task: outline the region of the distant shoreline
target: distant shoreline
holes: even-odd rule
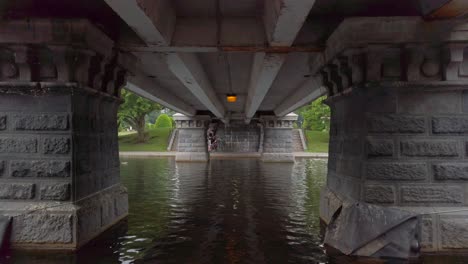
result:
[[[142,151],[123,151],[118,153],[122,157],[175,157],[177,152],[162,152]],[[328,158],[328,153],[301,152],[293,152],[295,158]],[[227,157],[231,157],[235,156],[238,157],[243,158],[242,153],[222,153],[216,153],[217,158],[223,157],[223,154]],[[245,153],[245,158],[256,158],[250,153]]]

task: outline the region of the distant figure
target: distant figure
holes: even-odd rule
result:
[[[217,123],[210,123],[207,131],[208,149],[209,153],[210,152],[217,149],[218,142],[216,136],[217,127]]]

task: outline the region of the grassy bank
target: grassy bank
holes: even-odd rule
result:
[[[120,151],[157,151],[155,152],[167,151],[167,147],[171,130],[171,128],[157,128],[146,131],[148,132],[148,141],[144,143],[137,143],[137,136],[136,132],[123,132],[119,133],[119,147]],[[329,136],[328,132],[312,131],[305,131],[305,136],[307,137],[308,147],[307,152],[328,152],[328,146]]]
[[[171,130],[171,128],[155,128],[148,131],[148,138],[147,142],[143,143],[137,143],[137,136],[136,132],[123,132],[119,133],[119,150],[122,151],[157,151],[155,152],[167,151],[167,147]]]
[[[307,152],[328,152],[329,138],[329,132],[313,131],[305,130],[305,135],[307,139],[308,147]]]

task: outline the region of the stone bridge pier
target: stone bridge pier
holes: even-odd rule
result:
[[[180,114],[173,115],[176,123],[176,130],[170,143],[176,145],[176,161],[185,162],[207,162],[210,158],[210,154],[208,151],[208,144],[207,132],[210,126],[216,126],[216,131],[217,147],[214,153],[230,154],[234,153],[238,156],[245,154],[250,157],[254,154],[259,157],[265,162],[294,162],[293,147],[293,139],[292,135],[293,125],[298,116],[294,112],[283,117],[267,116],[263,116],[247,124],[242,120],[231,120],[225,123],[223,121],[207,116],[195,116],[191,117]]]
[[[125,60],[113,51],[113,42],[86,21],[78,20],[54,23],[48,21],[19,21],[3,24],[0,36],[2,44],[0,48],[0,215],[12,217],[11,241],[14,248],[55,249],[75,250],[126,216],[128,211],[128,206],[126,189],[120,185],[116,113],[120,103],[119,92],[127,73]]]
[[[385,20],[375,32],[364,23],[348,23],[330,37],[327,52],[329,59],[320,70],[319,77],[330,93],[326,103],[331,107],[330,145],[327,183],[322,193],[320,218],[326,226],[325,243],[347,254],[354,255],[405,257],[422,252],[467,251],[468,246],[468,78],[466,73],[468,44],[464,27],[446,27],[447,35],[439,34],[437,38],[429,37],[425,23],[416,24],[406,23],[406,28],[412,33],[406,36],[401,21]],[[439,23],[429,25],[437,32]],[[334,43],[345,44],[336,49]]]

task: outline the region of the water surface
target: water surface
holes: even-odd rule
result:
[[[321,244],[319,224],[319,194],[326,177],[326,160],[301,159],[294,164],[264,163],[253,159],[229,160],[213,160],[208,163],[175,163],[173,158],[122,159],[121,172],[122,183],[128,188],[130,210],[128,220],[108,231],[98,240],[91,243],[77,253],[71,254],[57,253],[44,253],[16,251],[1,259],[0,263],[36,264],[129,263],[307,263],[397,263],[393,261],[380,261],[334,257],[327,257]],[[468,263],[465,258],[453,256],[449,257],[424,258],[423,263]]]

